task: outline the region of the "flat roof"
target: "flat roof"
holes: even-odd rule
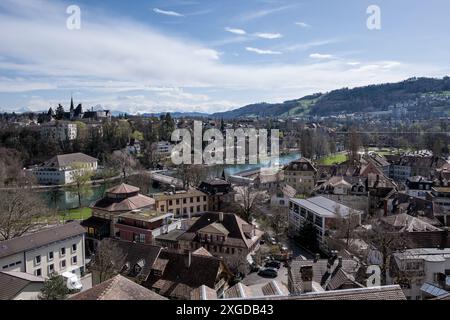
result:
[[[319,196],[307,199],[303,199],[291,198],[291,201],[315,213],[320,216],[324,217],[335,218],[337,217],[337,212],[344,216],[348,216],[352,210],[356,213],[360,214],[363,213],[359,210],[356,210],[322,196]]]
[[[142,211],[142,212],[138,211],[132,212],[134,211],[127,212],[119,215],[119,217],[129,218],[131,219],[148,222],[152,222],[158,220],[171,216],[173,216],[173,214],[169,213],[160,213],[154,210],[150,210],[146,211]]]

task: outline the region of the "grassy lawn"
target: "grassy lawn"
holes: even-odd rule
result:
[[[319,164],[327,165],[338,164],[342,163],[346,161],[347,161],[347,154],[343,153],[338,153],[340,154],[336,154],[328,156],[319,160]]]
[[[75,208],[77,209],[72,209],[68,210],[60,211],[58,215],[61,220],[83,220],[88,218],[92,216],[92,209],[90,208]]]

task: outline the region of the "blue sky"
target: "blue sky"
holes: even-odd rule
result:
[[[291,0],[135,0],[81,1],[1,0],[0,5],[0,110],[18,110],[25,107],[34,110],[44,110],[59,103],[68,105],[72,92],[76,102],[82,102],[85,107],[97,106],[134,113],[139,112],[183,111],[213,112],[227,110],[260,101],[275,102],[296,98],[312,93],[376,83],[399,81],[414,76],[428,76],[441,77],[450,74],[450,18],[450,2],[446,0],[348,0],[344,1],[324,0],[297,1]],[[81,30],[66,29],[66,7],[75,4],[81,8]],[[366,10],[369,5],[378,5],[381,10],[381,30],[369,30],[366,25],[367,16]]]

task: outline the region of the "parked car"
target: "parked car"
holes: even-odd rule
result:
[[[281,263],[277,261],[268,261],[270,262],[266,262],[265,267],[268,268],[274,268],[279,269],[281,267]]]
[[[269,277],[274,278],[278,276],[278,273],[276,269],[272,268],[263,268],[258,272],[258,276],[259,275],[263,277]]]

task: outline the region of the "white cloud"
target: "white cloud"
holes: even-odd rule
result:
[[[317,59],[333,59],[334,57],[333,55],[329,54],[327,54],[313,53],[309,55],[310,58]]]
[[[299,26],[303,28],[309,28],[312,26],[304,22],[295,22],[294,24]]]
[[[235,34],[241,35],[245,35],[246,33],[246,31],[242,29],[235,28],[231,28],[227,27],[224,29],[228,32]]]
[[[34,100],[33,105],[47,108],[60,97],[69,95],[72,90],[83,92],[83,104],[109,106],[112,110],[134,111],[207,110],[213,112],[240,106],[256,101],[268,101],[279,96],[286,100],[300,97],[306,94],[340,88],[403,80],[412,76],[442,76],[449,73],[448,66],[437,67],[433,65],[415,64],[393,61],[363,61],[357,66],[347,65],[353,60],[325,59],[319,63],[256,63],[247,63],[231,64],[219,59],[220,53],[205,45],[191,39],[168,36],[145,25],[122,19],[120,25],[116,23],[120,17],[107,17],[91,8],[84,10],[82,29],[77,31],[67,31],[65,8],[63,4],[49,1],[1,0],[0,5],[0,58],[0,93],[15,93],[39,90],[40,101]],[[280,55],[285,51],[281,48],[273,47],[267,50],[247,46],[247,51],[259,54]],[[0,102],[0,108],[27,106],[23,97],[15,106],[3,99]],[[302,49],[314,44],[302,44]],[[129,97],[124,100],[117,97]]]
[[[277,39],[282,37],[283,36],[279,33],[256,33],[255,35],[260,38],[267,39]]]
[[[184,17],[184,15],[180,13],[173,11],[169,11],[163,10],[156,8],[155,8],[152,10],[156,13],[169,16],[180,17]]]
[[[252,52],[263,55],[279,55],[283,53],[278,51],[267,50],[251,47],[246,47],[245,49],[250,52]]]

